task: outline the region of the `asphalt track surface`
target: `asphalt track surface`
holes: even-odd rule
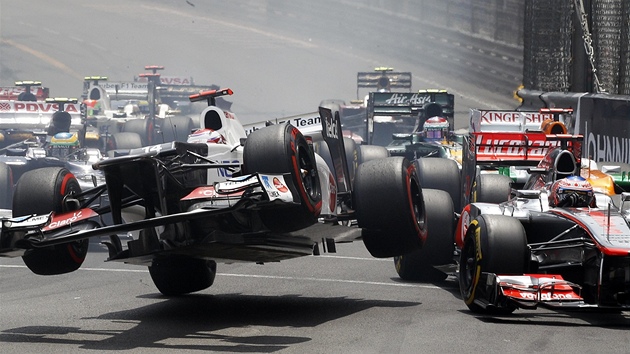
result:
[[[20,259],[0,258],[0,353],[136,352],[314,353],[579,352],[628,352],[630,317],[622,313],[560,313],[548,310],[518,311],[510,317],[480,317],[469,312],[460,297],[455,276],[437,284],[404,282],[397,277],[391,259],[372,259],[361,242],[338,245],[337,253],[308,257],[272,264],[220,264],[215,284],[205,291],[177,298],[161,297],[152,283],[146,268],[104,261],[108,255],[95,243],[82,269],[63,276],[33,276]],[[0,85],[9,85],[16,80],[42,80],[54,96],[80,96],[84,75],[107,75],[112,80],[128,80],[149,64],[165,65],[165,74],[192,76],[197,83],[213,83],[234,89],[233,110],[245,123],[313,111],[324,98],[356,98],[356,72],[383,65],[414,73],[414,88],[445,88],[456,94],[457,127],[465,127],[468,108],[512,108],[516,105],[509,87],[519,83],[518,50],[465,39],[415,20],[413,14],[403,14],[382,7],[383,1],[132,1],[46,0],[0,2]]]

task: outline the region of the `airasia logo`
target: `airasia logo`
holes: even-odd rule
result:
[[[29,102],[28,102],[14,102],[13,107],[14,111],[21,112],[54,112],[59,110],[59,105],[56,103]],[[64,104],[64,111],[71,113],[79,113],[79,104]]]

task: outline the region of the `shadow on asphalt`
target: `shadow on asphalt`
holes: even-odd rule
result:
[[[308,336],[264,335],[252,335],[236,336],[225,334],[234,332],[225,329],[244,328],[238,333],[253,333],[252,326],[275,327],[283,333],[285,328],[310,328],[372,308],[395,308],[417,306],[420,302],[389,301],[342,298],[318,298],[295,295],[277,296],[263,296],[241,295],[236,293],[217,295],[193,294],[176,298],[167,298],[158,293],[142,296],[165,301],[134,309],[107,313],[87,320],[105,320],[108,328],[113,323],[129,324],[130,328],[126,330],[96,330],[77,327],[37,326],[9,329],[0,333],[0,342],[78,345],[80,349],[99,350],[130,350],[139,349],[198,350],[242,353],[247,352],[275,352],[312,339]],[[92,339],[74,339],[87,337]]]

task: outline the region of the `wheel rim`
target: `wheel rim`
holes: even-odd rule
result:
[[[466,293],[468,295],[472,294],[472,287],[474,283],[475,271],[476,267],[475,254],[475,248],[472,242],[468,242],[463,246],[460,271],[460,275],[463,286],[463,289]]]
[[[411,187],[410,185],[411,193],[412,208],[413,212],[415,221],[417,225],[420,230],[424,230],[426,225],[425,224],[425,218],[424,205],[422,196],[421,191],[417,183],[412,180]]]
[[[298,148],[298,168],[300,172],[300,177],[305,190],[308,197],[311,201],[315,201],[319,198],[318,179],[317,168],[314,161],[308,151],[303,147]]]

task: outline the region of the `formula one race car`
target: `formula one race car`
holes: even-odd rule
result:
[[[314,153],[308,138],[292,125],[273,125],[254,131],[245,139],[238,138],[245,132],[241,124],[216,106],[210,105],[200,115],[201,128],[211,133],[191,136],[194,142],[175,142],[145,147],[126,156],[114,157],[94,164],[94,168],[104,172],[106,184],[86,190],[81,189],[73,175],[63,168],[40,169],[24,174],[17,184],[13,206],[14,218],[3,220],[0,238],[0,256],[21,256],[29,269],[38,274],[59,274],[73,271],[81,266],[87,251],[87,238],[108,235],[109,260],[148,266],[155,285],[163,294],[176,295],[202,290],[213,284],[217,262],[273,262],[319,253],[321,241],[325,250],[334,252],[335,241],[348,241],[360,238],[375,257],[388,257],[409,252],[423,245],[427,222],[421,189],[415,169],[405,158],[395,157],[371,160],[359,165],[352,185],[348,177],[338,115],[327,107],[320,110],[323,136],[336,168],[331,171],[321,157]],[[139,229],[139,237],[123,247],[117,234]],[[191,99],[207,99],[211,104],[214,97],[232,90],[226,89],[194,95]],[[359,229],[338,225],[343,220],[357,220]],[[108,194],[109,205],[99,204],[99,197]],[[112,223],[103,222],[103,215],[111,216]],[[220,133],[225,139],[219,141],[212,132]]]
[[[450,203],[439,202],[449,196],[427,200],[428,190],[423,190],[426,203],[434,203],[428,209],[443,216],[445,226],[448,220],[456,220],[455,233],[448,225],[436,230],[428,229],[427,242],[422,250],[397,258],[397,268],[403,274],[412,273],[412,265],[425,264],[439,265],[440,260],[428,258],[441,253],[444,264],[454,241],[456,257],[450,266],[457,265],[461,295],[470,310],[482,313],[510,313],[519,308],[531,309],[542,306],[558,309],[579,309],[592,308],[625,310],[630,309],[630,283],[628,279],[630,260],[629,193],[617,194],[612,177],[591,169],[581,162],[583,136],[567,134],[547,134],[541,131],[509,132],[478,131],[465,138],[462,174],[462,212],[454,214]],[[480,164],[499,166],[528,166],[528,178],[519,189],[512,189],[514,182],[507,176],[499,174],[481,174]],[[437,239],[444,242],[430,244]]]
[[[540,305],[556,309],[584,309],[591,308],[630,310],[630,233],[628,208],[630,200],[630,193],[622,193],[618,199],[599,193],[588,180],[580,175],[581,140],[572,137],[572,140],[560,140],[564,148],[560,146],[553,148],[533,171],[524,189],[514,191],[508,201],[499,204],[471,203],[464,210],[458,225],[457,241],[462,249],[460,263],[460,289],[466,305],[474,312],[509,313],[518,308],[533,309]]]
[[[46,115],[47,126],[45,131],[13,130],[6,130],[13,139],[21,138],[17,141],[0,149],[0,161],[2,165],[0,174],[8,177],[0,179],[0,188],[7,197],[0,199],[0,208],[10,208],[13,185],[25,172],[45,167],[63,167],[71,171],[83,187],[103,183],[102,174],[92,169],[91,165],[101,160],[103,157],[99,149],[86,146],[86,141],[92,136],[77,124],[77,120],[82,121],[77,116],[76,111],[80,109],[76,99],[56,98],[49,98],[43,103],[37,103],[47,105],[49,111]]]
[[[41,86],[42,85],[41,81],[16,81],[14,86],[0,87],[0,101],[43,101],[49,97],[49,88]]]

